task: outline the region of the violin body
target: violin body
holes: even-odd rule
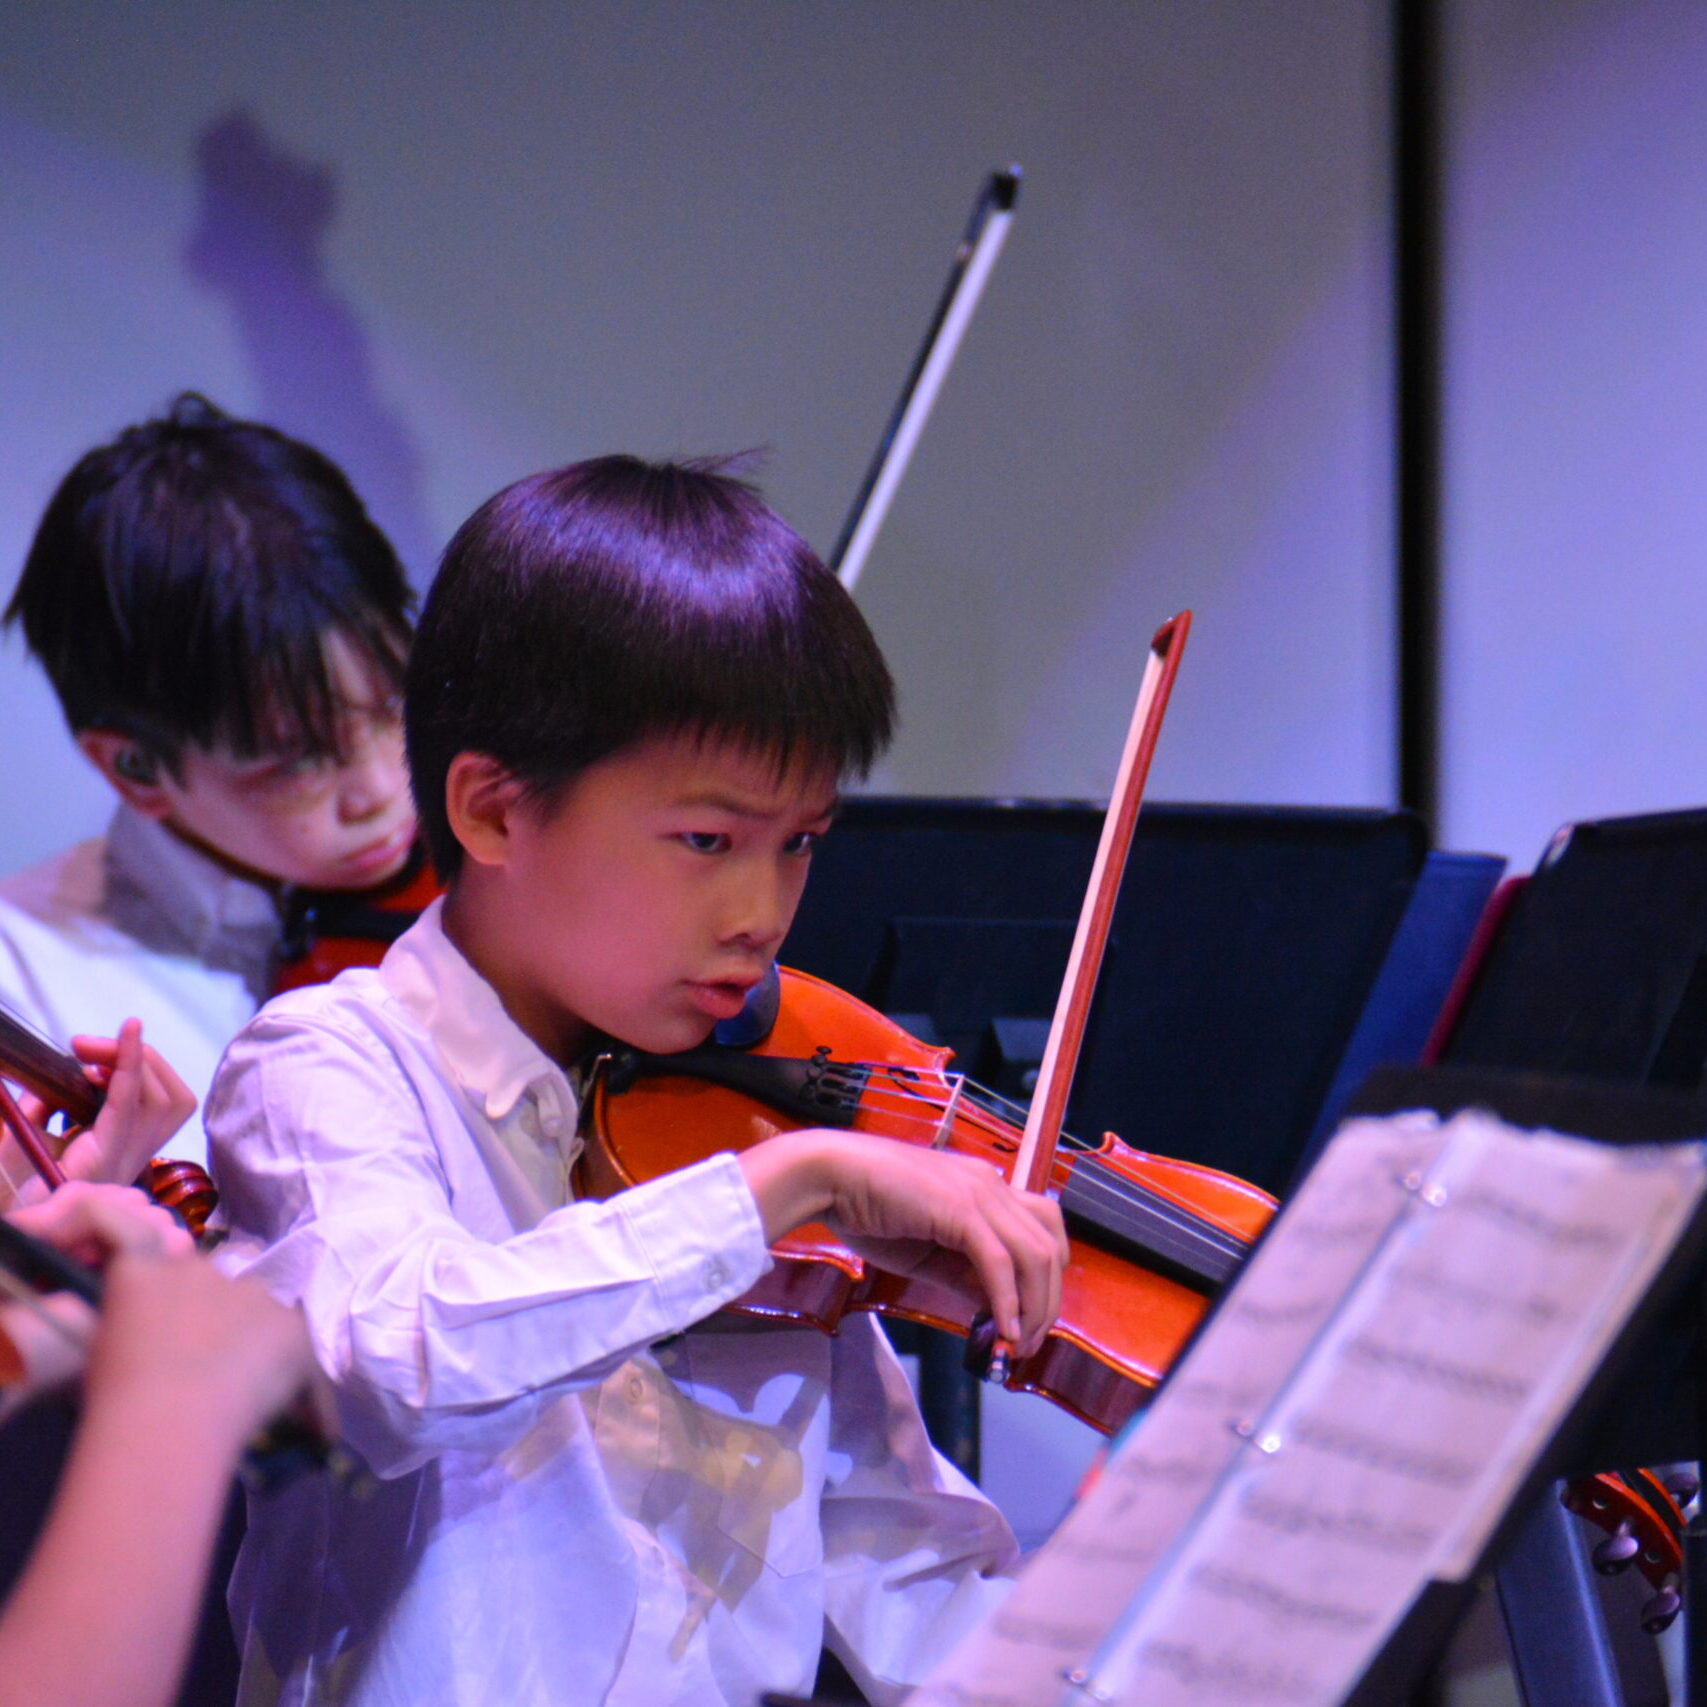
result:
[[[327,982],[348,968],[377,966],[389,947],[442,891],[444,884],[420,848],[400,873],[377,888],[360,891],[298,891],[287,910],[278,968],[274,976],[273,993]]]
[[[943,1075],[951,1052],[922,1043],[859,1000],[809,975],[782,968],[782,998],[775,1024],[750,1054],[800,1064],[806,1079],[855,1063],[861,1087],[847,1118],[788,1113],[752,1095],[654,1064],[624,1088],[620,1069],[597,1074],[586,1114],[593,1133],[581,1170],[587,1195],[603,1197],[723,1151],[738,1151],[801,1125],[830,1124],[984,1158],[1010,1176],[1021,1133],[1012,1123],[955,1097]],[[1145,1402],[1208,1308],[1204,1285],[1139,1264],[1103,1240],[1082,1236],[1069,1212],[1070,1252],[1059,1319],[1036,1354],[1012,1361],[1004,1383],[1012,1390],[1038,1392],[1105,1433],[1116,1429]],[[773,1247],[774,1267],[732,1310],[759,1319],[790,1320],[833,1332],[847,1310],[872,1310],[968,1336],[979,1330],[971,1302],[939,1285],[874,1269],[825,1226],[800,1228]],[[1242,1250],[1263,1230],[1275,1202],[1258,1189],[1218,1171],[1138,1152],[1109,1134],[1099,1146],[1056,1152],[1050,1193],[1072,1203],[1074,1173],[1085,1168],[1106,1189],[1113,1181],[1176,1206]]]

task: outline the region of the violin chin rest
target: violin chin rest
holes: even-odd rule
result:
[[[731,1019],[718,1022],[711,1035],[715,1043],[728,1048],[749,1049],[764,1041],[774,1028],[780,1010],[781,984],[778,965],[773,961],[763,979],[749,991],[741,1011]]]

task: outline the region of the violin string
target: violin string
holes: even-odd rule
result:
[[[923,1126],[936,1126],[954,1096],[953,1083],[960,1075],[943,1075],[939,1096],[926,1093],[927,1082],[921,1074],[919,1089],[897,1083],[892,1077],[878,1078],[881,1069],[873,1069],[873,1075],[860,1094],[860,1106],[877,1109]],[[979,1125],[992,1120],[1015,1126],[1024,1120],[1022,1111],[977,1083],[967,1078],[962,1112]],[[1061,1148],[1074,1151],[1087,1151],[1094,1147],[1070,1133],[1062,1133]]]
[[[947,1120],[980,1129],[993,1146],[1000,1135],[1014,1147],[1012,1128],[1024,1126],[1025,1110],[966,1076],[881,1063],[833,1062],[843,1073],[864,1072],[865,1080],[858,1093],[858,1107],[885,1120],[893,1136],[933,1143]],[[1186,1231],[1242,1251],[1249,1242],[1187,1205],[1175,1202],[1161,1187],[1123,1180],[1114,1170],[1097,1168],[1094,1180],[1088,1175],[1082,1183],[1118,1215],[1159,1216]],[[1063,1130],[1058,1149],[1093,1160],[1098,1147]],[[989,1128],[992,1122],[1001,1121],[1005,1130],[999,1135]]]
[[[893,1069],[873,1064],[859,1106],[881,1113],[886,1120],[928,1141],[934,1136],[955,1098],[954,1081],[962,1082],[967,1100],[961,1103],[957,1117],[977,1126],[979,1114],[995,1120],[1012,1113],[1011,1125],[1023,1124],[1024,1112],[1007,1099],[964,1076],[907,1069],[916,1079],[916,1085],[897,1081]],[[1212,1241],[1242,1251],[1247,1242],[1185,1205],[1175,1203],[1159,1188],[1130,1184],[1111,1171],[1096,1180],[1096,1196],[1123,1210],[1129,1207],[1164,1216],[1186,1230],[1195,1230]],[[1061,1133],[1060,1149],[1079,1154],[1091,1153],[1097,1147],[1067,1132]]]

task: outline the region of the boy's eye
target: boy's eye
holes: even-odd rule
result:
[[[261,773],[259,779],[263,786],[286,787],[303,784],[319,778],[329,767],[326,758],[315,755],[302,755],[296,757],[281,759]]]
[[[680,838],[685,845],[697,853],[712,854],[727,851],[731,844],[730,837],[724,833],[705,831],[687,831],[681,833]]]
[[[787,839],[784,845],[784,852],[796,855],[809,855],[822,839],[824,831],[799,831]]]

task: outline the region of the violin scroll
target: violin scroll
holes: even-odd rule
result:
[[[1683,1555],[1681,1541],[1686,1522],[1683,1508],[1699,1493],[1699,1482],[1685,1473],[1666,1479],[1654,1470],[1644,1468],[1595,1475],[1566,1483],[1559,1496],[1565,1507],[1607,1533],[1590,1551],[1595,1571],[1611,1577],[1635,1566],[1655,1591],[1641,1610],[1642,1629],[1655,1636],[1670,1626],[1680,1610]]]
[[[208,1221],[218,1202],[218,1192],[207,1172],[194,1162],[157,1157],[144,1172],[139,1184],[156,1203],[178,1216],[198,1243],[204,1235]]]

